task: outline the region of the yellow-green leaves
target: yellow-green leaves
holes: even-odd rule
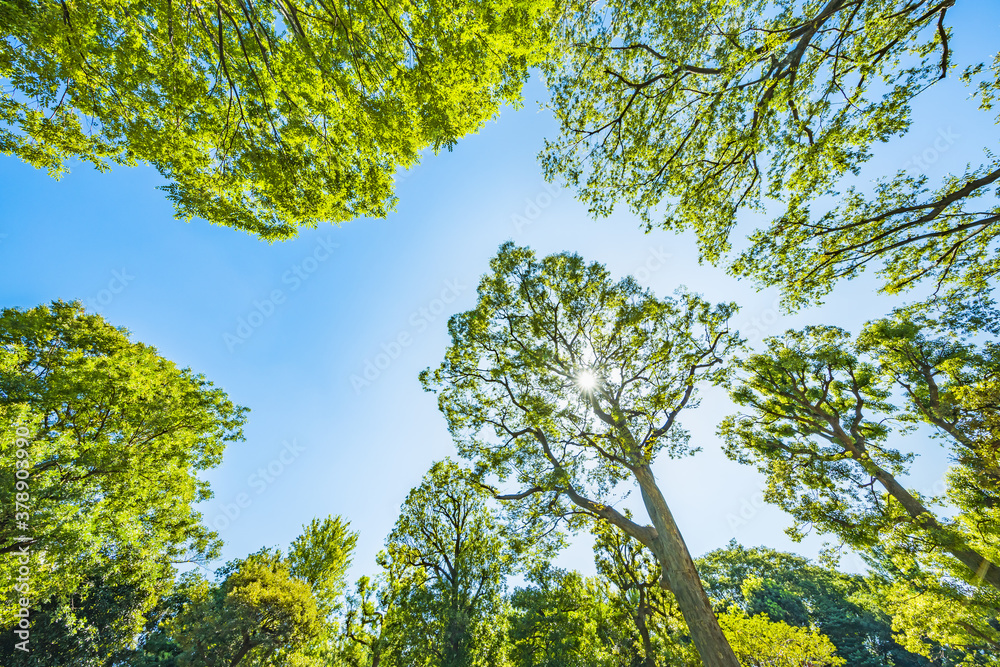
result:
[[[198,2],[194,0],[3,0],[0,4],[0,74],[9,84],[0,94],[0,150],[58,176],[68,158],[78,157],[100,166],[149,162],[167,178],[165,189],[180,218],[200,217],[272,240],[293,237],[299,227],[385,214],[394,206],[393,174],[416,163],[421,149],[448,147],[495,115],[503,104],[517,103],[527,70],[547,49],[549,0],[450,0],[446,2],[299,0]]]
[[[846,661],[836,655],[836,648],[827,637],[814,628],[800,628],[781,622],[773,622],[764,614],[750,616],[737,612],[720,615],[719,621],[743,667],[832,667],[845,665]]]
[[[621,0],[608,3],[578,3],[560,25],[561,46],[545,66],[561,134],[546,145],[542,158],[547,176],[567,179],[596,215],[607,215],[622,201],[650,227],[696,231],[702,256],[713,263],[728,261],[732,232],[741,212],[763,212],[770,204],[784,211],[755,234],[729,267],[734,274],[781,287],[786,306],[799,307],[824,296],[838,279],[855,277],[868,266],[877,267],[885,291],[901,291],[924,279],[979,290],[1000,270],[995,241],[1000,230],[995,202],[1000,166],[991,156],[986,164],[931,184],[918,163],[878,181],[873,192],[842,189],[841,181],[858,174],[877,146],[910,129],[911,104],[919,93],[951,71],[953,50],[946,17],[953,0],[835,0],[805,3],[788,0]],[[980,82],[981,67],[966,72],[987,110],[997,89],[994,69]],[[935,141],[934,155],[954,144],[955,133],[944,127]]]
[[[539,487],[544,494],[589,490],[596,503],[612,485],[628,477],[632,468],[649,464],[657,455],[682,456],[691,453],[686,433],[677,423],[677,414],[696,399],[695,384],[721,380],[721,361],[740,341],[726,326],[733,304],[711,305],[692,293],[680,292],[674,297],[658,299],[629,277],[615,282],[601,264],[586,264],[578,255],[560,254],[537,259],[530,250],[507,243],[490,263],[493,271],[482,280],[476,309],[453,316],[448,325],[453,339],[441,368],[421,374],[425,388],[440,390],[439,405],[463,454],[522,488]],[[593,375],[593,383],[581,386],[581,373]]]
[[[467,471],[451,460],[434,463],[419,485],[408,494],[388,541],[383,563],[400,576],[393,578],[395,604],[390,618],[391,639],[401,665],[440,665],[444,667],[466,667],[497,664],[497,657],[503,650],[502,624],[496,622],[504,610],[503,594],[507,577],[521,568],[519,558],[527,555],[516,548],[516,542],[500,521],[496,510],[488,505],[489,494],[475,483]]]
[[[732,395],[746,412],[726,419],[720,429],[732,457],[756,464],[767,477],[766,499],[780,505],[796,519],[795,538],[807,529],[835,534],[840,540],[862,551],[886,581],[884,588],[899,614],[896,621],[906,647],[926,653],[931,642],[940,642],[968,649],[958,620],[934,619],[937,610],[954,603],[957,618],[971,628],[1000,611],[1000,555],[995,505],[1000,485],[996,462],[998,348],[995,343],[971,344],[968,334],[984,324],[991,328],[996,316],[989,308],[959,308],[953,306],[939,317],[925,308],[907,308],[867,325],[856,339],[833,327],[810,327],[767,340],[767,351],[742,360]],[[902,486],[912,460],[932,442],[928,433],[948,445],[953,463],[944,476],[947,483],[928,496]],[[996,641],[980,630],[985,647]],[[891,439],[902,444],[899,449],[887,447]],[[904,599],[920,600],[911,606]]]
[[[21,543],[29,546],[37,564],[33,602],[70,598],[89,577],[116,580],[124,572],[144,590],[143,605],[158,593],[170,562],[211,558],[219,547],[217,536],[203,526],[194,504],[210,496],[208,485],[197,478],[197,471],[218,465],[227,443],[241,440],[245,409],[233,405],[224,392],[189,369],[180,369],[145,345],[132,342],[125,331],[113,327],[99,316],[85,314],[79,304],[55,303],[29,310],[7,309],[0,313],[0,454],[14,462],[16,426],[26,430],[30,495],[28,529],[19,529],[14,520],[18,510],[13,502],[4,502],[0,524],[0,553],[9,554]],[[14,466],[0,470],[0,481],[14,489]],[[8,597],[0,608],[0,619],[9,621],[14,607]],[[0,567],[8,573],[16,564],[6,556]],[[17,541],[22,534],[31,537],[27,544]]]
[[[330,516],[323,519],[315,519],[303,528],[303,533],[292,542],[288,558],[291,574],[309,584],[322,614],[329,614],[334,610],[345,587],[345,578],[358,538],[358,533],[349,530],[350,523],[338,516]]]
[[[201,667],[208,665],[266,664],[278,654],[292,653],[321,630],[320,617],[308,583],[292,576],[287,563],[264,551],[229,565],[226,579],[218,586],[204,584],[188,590],[191,594],[178,615],[165,624],[164,630],[182,651],[177,658],[178,667]]]

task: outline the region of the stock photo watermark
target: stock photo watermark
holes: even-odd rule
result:
[[[447,306],[455,301],[469,287],[456,280],[446,280],[439,296],[411,313],[408,319],[408,326],[387,342],[380,344],[380,351],[373,356],[365,359],[360,372],[351,375],[350,382],[355,394],[359,395],[363,389],[374,383],[413,342],[415,337],[428,329],[430,324],[438,320],[441,316],[448,317],[450,310]]]
[[[744,320],[744,326],[740,327],[739,331],[745,337],[748,342],[754,343],[763,340],[767,334],[773,330],[775,326],[782,318],[780,307],[780,297],[776,297],[769,307],[763,309],[755,315]]]
[[[670,253],[665,251],[662,246],[648,250],[646,259],[642,263],[632,270],[631,275],[640,282],[645,282],[655,273],[666,267],[669,260],[674,256]]]
[[[248,491],[243,491],[239,493],[229,502],[223,504],[221,508],[209,523],[212,529],[218,532],[226,530],[240,517],[244,510],[251,506],[254,498],[264,493],[301,454],[305,450],[304,446],[298,444],[296,440],[282,442],[283,447],[280,453],[265,465],[258,468],[255,472],[248,476],[246,485],[253,494]]]
[[[726,518],[729,529],[734,531],[747,525],[767,504],[765,500],[763,491],[758,491],[751,496],[742,500],[738,511],[728,513]]]
[[[511,215],[511,222],[516,233],[520,233],[525,228],[534,224],[538,219],[543,211],[552,205],[553,201],[560,196],[560,191],[554,188],[547,182],[543,182],[544,191],[539,193],[534,198],[525,198],[525,204],[522,210],[518,213]]]
[[[289,294],[298,290],[332,255],[339,246],[328,236],[319,240],[311,253],[284,272],[281,277],[281,283],[288,288],[274,288],[263,298],[253,300],[251,309],[247,314],[238,317],[234,330],[223,333],[223,341],[230,352],[234,352],[236,348],[244,343],[278,311],[279,307],[285,303]]]
[[[950,126],[946,128],[939,128],[937,135],[928,147],[919,153],[913,155],[902,165],[904,170],[912,166],[922,171],[925,170],[939,160],[941,156],[949,150],[957,141],[962,136],[956,133]]]
[[[135,276],[131,275],[125,267],[118,270],[111,270],[111,278],[107,283],[105,287],[97,291],[96,295],[83,300],[87,310],[92,312],[103,306],[107,306],[135,280]]]
[[[22,543],[13,553],[18,564],[17,575],[12,589],[19,595],[17,607],[17,621],[13,631],[19,641],[14,644],[16,650],[29,652],[30,633],[31,579],[32,572],[30,565],[31,553],[30,544],[33,540],[30,535],[30,468],[29,431],[26,427],[18,426],[15,431],[15,469],[13,489],[16,528],[19,534],[15,539]]]

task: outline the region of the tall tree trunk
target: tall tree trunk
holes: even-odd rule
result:
[[[919,526],[932,530],[944,530],[941,525],[927,508],[895,479],[893,475],[881,468],[872,464],[875,470],[874,476],[893,498],[898,501]],[[986,583],[1000,591],[1000,568],[976,551],[964,545],[944,545],[943,550],[952,555],[970,570],[973,581]]]
[[[653,540],[654,552],[662,568],[666,586],[675,596],[692,638],[705,667],[741,667],[718,622],[686,545],[648,465],[642,465],[633,471],[639,484],[643,501],[657,534]]]

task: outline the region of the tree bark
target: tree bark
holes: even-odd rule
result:
[[[648,465],[642,465],[633,470],[639,484],[644,504],[657,533],[653,540],[653,550],[662,568],[665,585],[675,596],[692,638],[705,667],[741,667],[718,622],[686,545]]]
[[[939,530],[943,528],[926,507],[898,482],[892,474],[876,466],[875,477],[888,492],[892,496],[899,502],[915,522],[925,528],[935,529]],[[943,546],[944,551],[952,555],[970,570],[976,583],[985,583],[1000,591],[1000,569],[988,559],[971,548],[959,546]]]
[[[641,585],[638,588],[639,603],[634,619],[642,641],[643,647],[643,656],[642,667],[656,667],[656,662],[653,652],[649,629],[646,620],[649,616],[647,593]]]

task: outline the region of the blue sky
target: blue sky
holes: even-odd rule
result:
[[[511,239],[544,254],[569,250],[605,264],[616,275],[631,273],[662,296],[683,284],[715,301],[734,300],[743,306],[735,325],[752,339],[811,323],[836,324],[855,331],[863,321],[886,313],[901,300],[876,296],[869,280],[840,285],[824,306],[786,317],[777,311],[775,292],[758,292],[715,268],[698,264],[692,236],[641,232],[638,220],[624,210],[607,219],[592,220],[570,191],[544,183],[536,157],[544,137],[556,134],[552,117],[538,106],[544,87],[532,79],[522,111],[504,110],[499,119],[445,153],[430,156],[399,180],[399,209],[385,220],[365,220],[303,232],[297,240],[269,245],[231,229],[177,221],[157,185],[164,181],[151,167],[121,168],[105,175],[79,163],[59,182],[10,157],[0,157],[0,305],[29,307],[56,299],[78,299],[177,363],[202,373],[250,410],[245,442],[230,447],[222,465],[207,474],[216,496],[200,508],[225,541],[224,558],[240,557],[263,546],[286,546],[313,517],[341,513],[361,534],[352,577],[375,571],[374,556],[391,528],[403,498],[434,461],[454,452],[433,396],[420,390],[417,372],[440,362],[446,345],[446,317],[474,305],[476,283],[501,242]],[[714,424],[733,409],[721,391],[709,391],[683,423],[704,451],[691,459],[658,462],[654,469],[693,554],[701,554],[734,539],[746,544],[765,544],[814,556],[824,540],[813,537],[794,545],[782,534],[789,518],[760,501],[761,478],[752,470],[729,461],[721,454]],[[937,156],[923,169],[933,177],[983,159],[982,146],[995,145],[998,133],[992,117],[977,110],[956,77],[930,90],[915,104],[914,127],[906,137],[880,148],[860,180],[903,167],[912,157],[933,149]],[[949,12],[955,56],[962,64],[989,57],[997,49],[1000,5],[984,1],[960,4]],[[947,457],[919,435],[904,445],[920,451],[912,486],[929,491],[942,474]],[[561,563],[592,572],[590,548],[583,539],[561,556]]]

